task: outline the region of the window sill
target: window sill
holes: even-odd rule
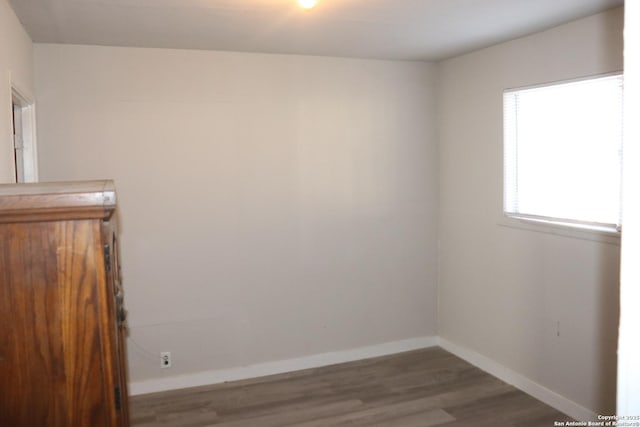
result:
[[[620,232],[612,229],[600,228],[589,228],[579,225],[553,221],[530,218],[522,216],[514,216],[503,214],[501,218],[498,222],[498,226],[555,235],[571,238],[591,241],[620,246]]]

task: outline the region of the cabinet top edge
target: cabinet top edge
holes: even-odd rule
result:
[[[0,184],[0,197],[5,196],[34,195],[59,194],[90,193],[94,193],[115,192],[115,186],[113,180],[93,180],[91,181],[46,182],[11,184]]]
[[[116,195],[114,182],[110,180],[96,180],[94,181],[57,182],[16,184],[0,184],[0,222],[31,220],[48,220],[82,218],[98,218],[109,219],[116,205]]]

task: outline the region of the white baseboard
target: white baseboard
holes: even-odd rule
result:
[[[547,388],[475,351],[457,345],[445,339],[438,337],[437,341],[439,346],[451,353],[505,382],[519,389],[558,410],[579,421],[593,421],[597,420],[597,415],[590,410],[570,400]]]
[[[305,369],[325,366],[397,353],[436,346],[438,342],[438,337],[419,337],[404,340],[340,351],[319,354],[291,359],[220,370],[214,370],[136,382],[132,382],[129,386],[129,395],[137,395],[177,389],[216,384],[231,381],[253,378]]]

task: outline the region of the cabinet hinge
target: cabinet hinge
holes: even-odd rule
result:
[[[121,396],[120,387],[116,386],[114,389],[114,394],[115,408],[117,411],[121,410]]]
[[[104,248],[105,268],[106,272],[110,272],[111,270],[111,252],[110,245],[106,244],[105,243]]]

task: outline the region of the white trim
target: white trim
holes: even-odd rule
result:
[[[133,382],[129,385],[129,395],[137,395],[177,389],[209,385],[295,371],[382,356],[436,346],[439,338],[434,337],[421,337],[346,350],[319,354],[297,358],[226,369],[205,371],[191,374],[180,375],[143,381]]]
[[[640,415],[640,366],[637,361],[640,350],[640,342],[637,331],[640,326],[640,313],[638,309],[640,302],[640,265],[637,260],[640,249],[640,202],[637,196],[640,189],[640,127],[637,118],[640,113],[640,2],[630,1],[625,6],[624,42],[625,96],[625,110],[623,182],[623,213],[625,228],[622,238],[621,257],[620,312],[617,375],[617,414],[621,420],[637,421],[632,417]]]
[[[620,246],[620,239],[621,233],[618,232],[581,228],[556,222],[550,222],[538,221],[527,218],[509,216],[503,213],[497,223],[498,226],[560,236],[597,242],[611,245]]]
[[[576,78],[560,80],[549,81],[537,84],[529,85],[525,86],[508,88],[503,91],[505,93],[519,92],[522,91],[566,84],[579,83],[584,81],[600,79],[617,76],[623,75],[624,71],[622,70],[618,70],[610,72],[590,75],[582,76]]]
[[[515,387],[562,412],[579,421],[584,421],[597,420],[597,414],[586,408],[551,390],[512,370],[473,350],[459,346],[439,336],[438,341],[438,345],[449,352],[507,383]]]
[[[564,227],[576,230],[583,230],[587,232],[598,233],[620,237],[621,229],[621,224],[607,224],[574,220],[533,215],[523,213],[507,212],[503,212],[507,218],[523,221],[528,221],[536,223],[559,227]]]

